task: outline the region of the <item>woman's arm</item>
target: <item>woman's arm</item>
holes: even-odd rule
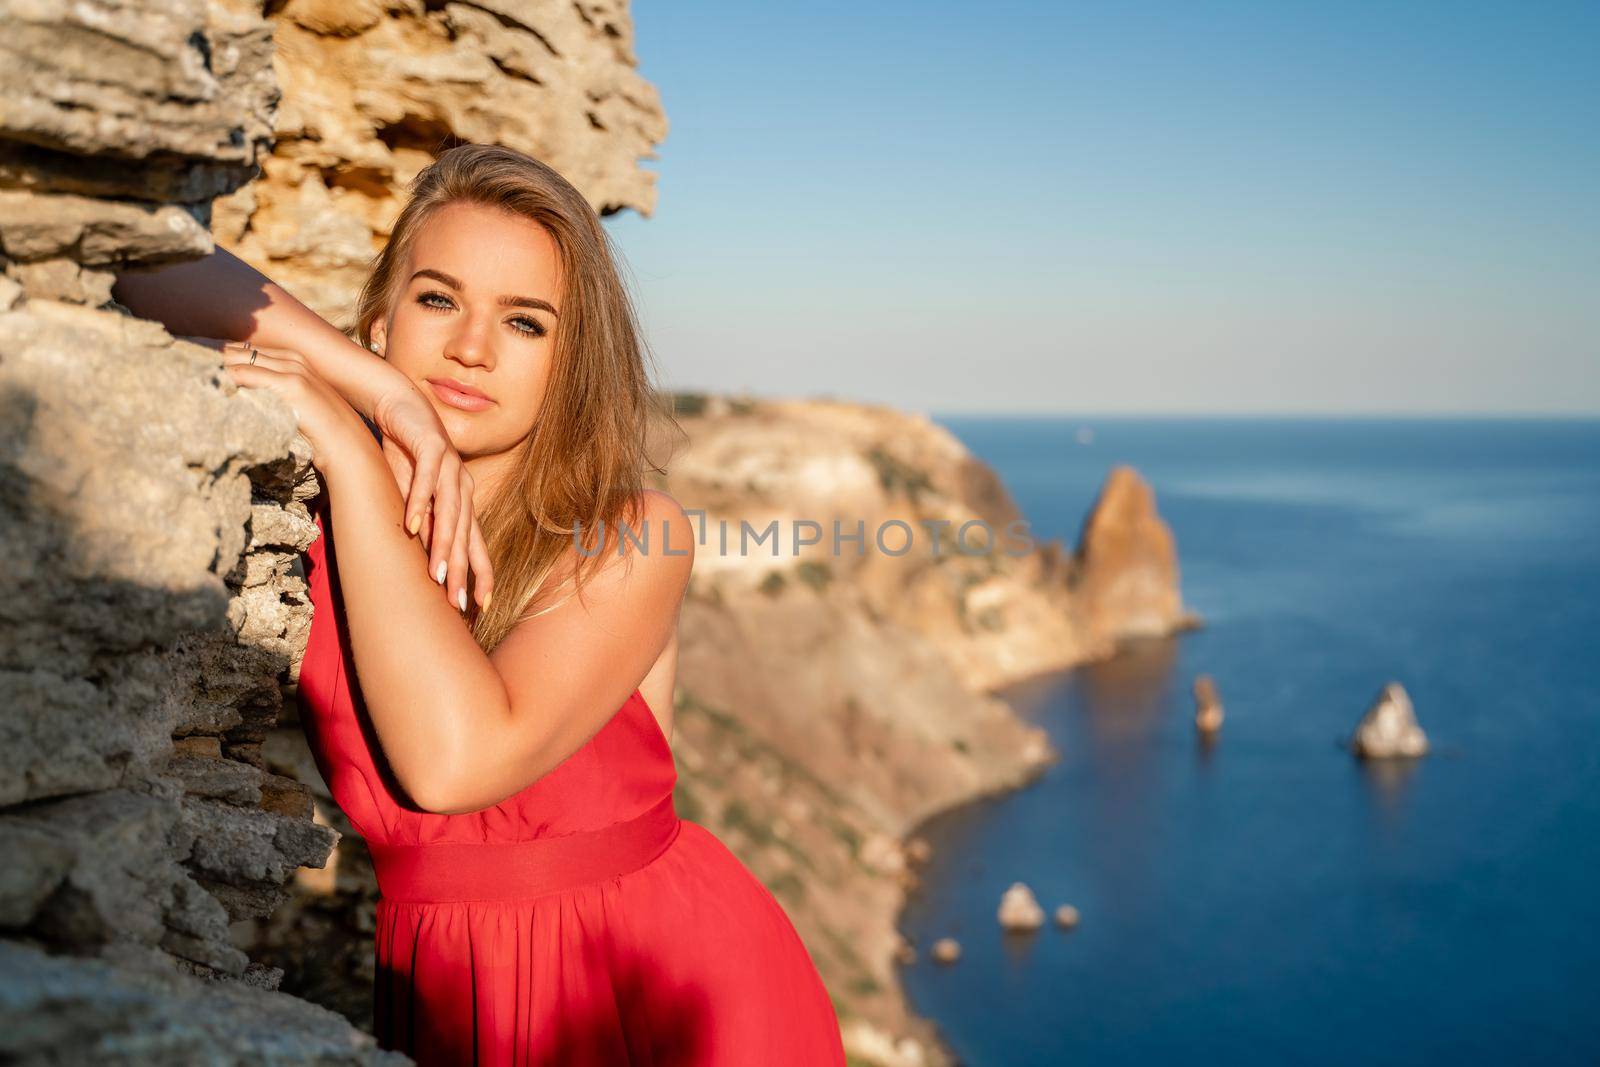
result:
[[[375,421],[377,402],[389,392],[409,386],[404,376],[380,357],[357,344],[263,274],[218,246],[213,253],[200,259],[121,273],[112,291],[115,299],[140,316],[162,322],[173,334],[247,342],[260,348],[284,348],[302,353],[315,371],[358,411]]]
[[[341,590],[354,663],[364,701],[388,764],[414,803],[425,810],[448,813],[479,810],[512,795],[547,773],[599,731],[648,673],[673,636],[692,561],[693,538],[689,520],[669,495],[649,491],[638,536],[649,541],[619,560],[608,529],[606,563],[585,586],[582,601],[573,596],[553,610],[523,622],[488,656],[474,640],[463,617],[442,604],[425,571],[426,561],[401,526],[401,501],[375,447],[344,449],[323,473],[338,556]]]
[[[447,591],[452,602],[470,583],[476,600],[486,607],[492,594],[492,569],[468,491],[463,491],[464,467],[431,403],[413,383],[381,357],[361,347],[261,273],[219,247],[205,258],[119,274],[112,295],[136,314],[159,321],[174,335],[240,342],[276,357],[303,359],[320,379],[332,386],[349,405],[373,421],[384,435],[383,454],[393,477],[405,489],[405,528],[421,537],[430,554],[429,574],[445,566]],[[465,538],[457,536],[458,526],[468,530]],[[445,520],[434,524],[432,514]]]

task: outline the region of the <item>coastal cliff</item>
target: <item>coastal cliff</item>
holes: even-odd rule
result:
[[[775,893],[797,925],[834,995],[849,1051],[862,1061],[894,1066],[950,1062],[930,1025],[909,1011],[895,975],[896,917],[917,873],[901,838],[929,814],[1027,783],[1058,756],[1041,730],[1023,723],[990,691],[1025,677],[1110,656],[1126,638],[1172,632],[1196,623],[1180,602],[1175,544],[1147,486],[1131,468],[1113,469],[1073,551],[1052,540],[1013,554],[1007,526],[1023,518],[1000,479],[945,429],[925,418],[887,407],[818,400],[770,400],[679,395],[676,408],[687,436],[660,483],[687,509],[704,509],[704,531],[683,613],[673,745],[680,767],[679,812],[715,831]],[[777,521],[776,548],[739,546],[739,529],[762,530]],[[822,529],[821,542],[793,551],[797,520],[814,520]],[[865,552],[833,535],[835,521],[842,535],[864,526]],[[991,529],[1000,551],[978,551]]]

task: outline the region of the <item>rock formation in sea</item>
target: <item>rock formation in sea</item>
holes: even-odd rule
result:
[[[1044,924],[1045,912],[1028,886],[1022,882],[1014,882],[1003,892],[997,911],[997,919],[1002,928],[1008,931],[1034,931]]]
[[[1072,583],[1076,607],[1087,633],[1097,639],[1110,640],[1163,635],[1198,624],[1198,618],[1184,609],[1180,598],[1175,540],[1169,527],[1159,516],[1152,489],[1132,467],[1113,467],[1082,527]]]
[[[1202,735],[1213,735],[1219,731],[1224,721],[1224,709],[1214,680],[1208,674],[1200,674],[1193,683],[1193,696],[1196,704],[1195,719],[1196,728]]]
[[[1423,756],[1429,751],[1428,739],[1417,721],[1409,695],[1399,682],[1390,682],[1383,687],[1358,725],[1351,740],[1351,750],[1360,758],[1401,758]]]
[[[254,961],[232,941],[230,923],[271,912],[296,868],[324,863],[337,834],[314,821],[307,787],[267,770],[261,749],[303,646],[309,615],[295,559],[314,533],[302,501],[310,489],[290,410],[271,396],[238,392],[213,354],[106,306],[116,270],[207,253],[210,202],[246,182],[271,143],[271,26],[247,8],[189,0],[113,0],[68,4],[4,1],[0,6],[0,530],[9,558],[0,580],[0,687],[5,743],[0,749],[0,834],[6,866],[0,885],[0,1059],[8,1063],[402,1063],[334,1013],[274,990],[282,973]]]

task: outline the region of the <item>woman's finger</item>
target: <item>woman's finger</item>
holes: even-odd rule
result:
[[[414,465],[409,455],[389,438],[383,438],[381,442],[381,451],[392,472],[402,496],[408,494],[411,488]]]
[[[472,492],[470,476],[463,465],[458,482],[460,496],[462,501],[449,553],[449,589],[450,601],[464,614],[468,611],[468,553],[473,515],[472,510]]]
[[[276,368],[263,365],[235,364],[231,365],[225,364],[224,369],[239,386],[250,388],[264,388],[277,392],[292,404],[292,398],[286,394],[291,384],[291,376]],[[297,420],[300,414],[296,411]]]
[[[431,551],[435,515],[431,499],[424,509],[422,522],[417,535],[426,553]]]
[[[446,453],[442,442],[420,448],[416,457],[411,488],[407,495],[406,521],[408,530],[414,534],[419,534],[427,506],[433,499]],[[437,505],[434,510],[437,514]]]
[[[488,610],[493,588],[493,575],[486,542],[475,510],[472,518],[468,549],[469,561],[473,575],[473,587],[475,598],[479,604],[481,610]]]
[[[285,374],[302,373],[307,366],[298,354],[288,350],[276,349],[224,349],[221,354],[224,365],[228,367],[253,367],[270,369]]]
[[[434,503],[434,526],[432,543],[429,547],[429,573],[440,585],[445,585],[448,573],[450,554],[462,504],[460,496],[460,461],[452,455],[441,464],[441,477],[433,489]]]
[[[265,344],[253,344],[249,341],[229,341],[222,343],[222,355],[229,358],[240,354],[248,362],[251,352],[258,354],[258,362],[267,357],[277,358],[286,362],[306,364],[306,356],[297,349],[283,349]]]

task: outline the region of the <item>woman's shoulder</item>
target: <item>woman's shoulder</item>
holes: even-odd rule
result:
[[[546,591],[565,590],[580,569],[590,581],[605,578],[615,581],[638,574],[640,566],[669,586],[686,585],[693,562],[696,529],[686,511],[668,492],[655,489],[644,489],[618,516],[604,524],[604,538],[580,550],[576,539],[556,560],[545,586]]]
[[[676,499],[664,490],[647,488],[636,497],[630,512],[619,521],[616,531],[608,533],[608,549],[615,555],[643,556],[665,561],[657,565],[673,570],[687,571],[692,564],[695,540],[695,529],[686,511]]]

